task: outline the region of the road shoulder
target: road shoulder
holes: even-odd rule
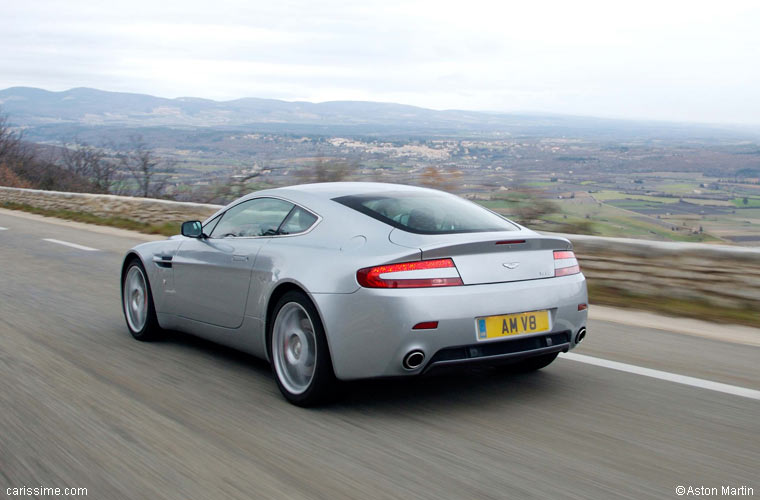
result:
[[[150,241],[166,239],[166,236],[155,234],[148,234],[130,230],[84,223],[53,217],[38,215],[16,210],[0,208],[0,215],[4,215],[51,224],[112,236]]]
[[[760,346],[760,329],[742,325],[723,324],[688,318],[667,316],[662,314],[638,310],[625,309],[592,304],[589,308],[589,319],[604,321],[682,334],[745,345]]]

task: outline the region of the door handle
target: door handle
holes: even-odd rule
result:
[[[233,255],[233,261],[248,261],[248,256],[246,255]]]

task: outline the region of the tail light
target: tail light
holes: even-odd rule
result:
[[[369,288],[412,288],[458,286],[463,284],[452,258],[444,259],[426,260],[385,265],[366,268],[357,271],[357,280],[361,286]]]
[[[554,257],[555,277],[565,276],[580,273],[580,267],[573,251],[554,251]]]

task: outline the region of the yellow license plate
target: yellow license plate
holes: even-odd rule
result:
[[[496,339],[511,336],[532,333],[539,333],[551,330],[549,311],[544,310],[542,311],[536,311],[486,317],[476,318],[476,337],[478,341]]]

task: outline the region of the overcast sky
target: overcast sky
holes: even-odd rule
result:
[[[522,111],[702,122],[760,124],[760,0],[739,1],[587,1],[583,0],[492,2],[473,0],[320,2],[281,0],[162,1],[4,0],[0,6],[0,88],[23,85],[59,90],[82,86],[171,97],[192,96],[219,99],[254,97],[315,101],[366,100],[396,102],[438,109],[466,109],[492,111]]]

